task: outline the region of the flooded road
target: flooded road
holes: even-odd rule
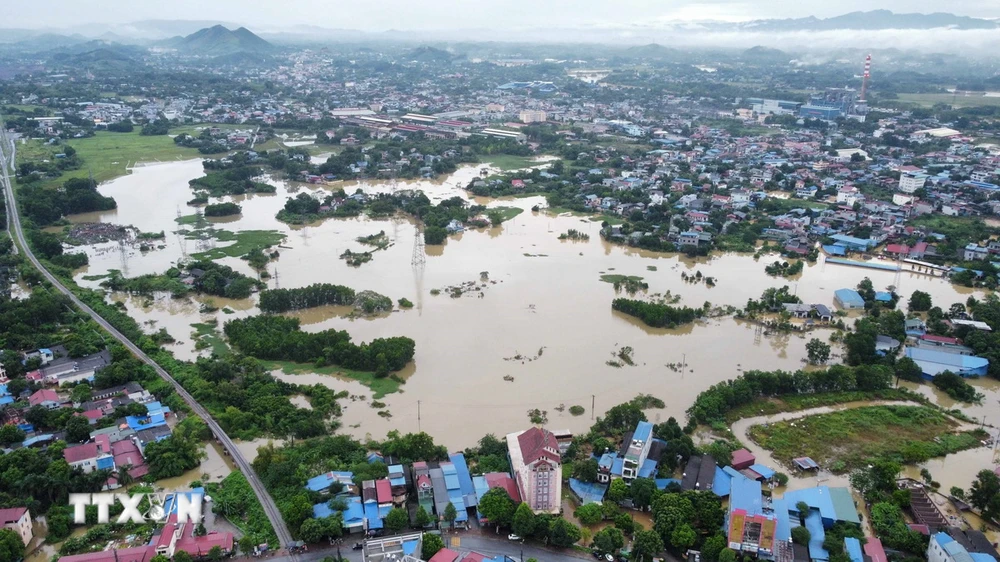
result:
[[[528,409],[545,410],[550,426],[582,431],[592,425],[591,403],[598,414],[643,392],[665,399],[666,408],[647,413],[653,422],[682,416],[699,391],[748,369],[797,369],[803,366],[808,337],[828,338],[830,331],[819,330],[813,335],[761,335],[754,325],[729,318],[705,320],[676,330],[654,329],[610,309],[616,290],[599,278],[606,273],[642,276],[649,285],[648,293],[680,295],[680,304],[699,307],[705,302],[740,307],[769,287],[787,283],[803,300],[832,306],[834,290],[854,286],[867,275],[879,290],[896,283],[905,299],[916,288],[931,294],[936,306],[965,301],[971,290],[916,273],[869,270],[824,263],[809,264],[796,280],[769,278],[763,270],[776,256],[716,255],[696,260],[607,244],[599,236],[600,223],[585,217],[555,216],[529,210],[545,204],[543,197],[476,199],[482,204],[523,208],[522,213],[500,227],[466,231],[448,238],[446,245],[425,248],[426,264],[421,268],[412,265],[417,228],[409,219],[339,219],[293,228],[273,218],[288,196],[303,190],[388,191],[394,184],[351,182],[326,187],[300,186],[277,181],[277,194],[219,198],[243,205],[242,215],[219,226],[230,230],[271,229],[287,234],[278,259],[269,266],[269,286],[298,287],[323,281],[412,300],[416,307],[375,318],[352,318],[342,307],[326,307],[295,312],[305,330],[349,330],[356,342],[401,334],[416,340],[415,362],[401,374],[407,379],[400,392],[383,398],[391,418],[383,418],[365,402],[344,401],[343,432],[380,439],[391,429],[427,431],[450,448],[467,447],[488,431],[501,435],[528,426]],[[99,191],[118,200],[118,210],[73,218],[134,225],[144,232],[166,231],[165,249],[126,255],[128,275],[161,272],[199,249],[175,234],[177,216],[195,212],[184,204],[193,196],[187,181],[203,174],[199,160],[138,168],[133,174],[102,185]],[[147,298],[115,295],[150,332],[163,327],[181,342],[170,347],[180,358],[194,358],[191,324],[256,315],[255,297],[248,300]],[[458,187],[478,176],[481,166],[463,168],[442,181],[397,182],[395,189],[422,189],[434,200],[467,195]],[[392,244],[361,267],[351,267],[337,257],[346,249],[362,250],[356,238],[384,231]],[[288,382],[317,383],[371,398],[371,391],[357,382],[324,374],[277,374]],[[122,268],[123,258],[116,250],[92,255],[87,276]],[[607,364],[622,347],[632,347],[635,366],[617,368]],[[1000,386],[983,382],[984,414],[996,406]],[[446,287],[477,281],[477,289],[452,299]],[[590,241],[560,241],[557,236],[572,228],[590,235]],[[716,287],[681,279],[698,273],[716,278]],[[250,267],[236,257],[220,261],[251,275]],[[576,418],[567,412],[571,405],[584,406],[586,413]],[[221,310],[202,314],[200,304],[208,300]],[[82,280],[82,272],[77,277],[81,285],[94,286],[99,282]],[[667,368],[685,362],[686,370]]]

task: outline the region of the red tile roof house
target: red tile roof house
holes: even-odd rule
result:
[[[388,479],[380,479],[375,482],[377,503],[380,507],[385,506],[391,506],[393,503],[393,497],[391,489],[391,485]]]
[[[537,513],[547,513],[558,514],[561,507],[561,459],[557,440],[552,432],[538,427],[534,427],[526,431],[507,435],[508,451],[521,498]]]
[[[85,473],[89,473],[100,468],[113,468],[112,449],[108,435],[97,435],[92,442],[65,448],[63,452],[65,460],[74,468],[81,468]]]
[[[32,521],[30,513],[26,507],[16,507],[14,508],[0,509],[0,527],[13,530],[20,536],[25,545],[29,544],[33,537],[32,528]]]
[[[112,451],[115,469],[119,469],[127,465],[131,466],[128,472],[132,479],[137,481],[146,476],[149,472],[149,468],[135,443],[129,439],[125,439],[112,444]],[[120,487],[117,479],[113,477],[106,482],[106,489],[114,489]]]
[[[60,407],[63,401],[55,391],[47,389],[43,389],[37,391],[30,396],[28,400],[30,405],[33,406],[39,405],[49,409],[56,409]]]
[[[512,500],[516,503],[521,503],[521,496],[516,483],[508,473],[486,473],[484,476],[490,489],[499,487],[505,489]]]

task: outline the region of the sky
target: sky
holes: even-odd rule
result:
[[[886,9],[901,13],[946,11],[960,15],[1000,19],[1000,0],[846,0],[635,0],[379,0],[375,2],[336,0],[265,0],[256,2],[244,0],[0,0],[0,28],[48,29],[74,27],[84,24],[121,24],[144,20],[212,20],[244,24],[252,29],[269,30],[305,25],[328,28],[382,31],[389,29],[412,30],[491,28],[515,29],[519,28],[598,26],[659,22],[720,20],[725,21],[813,16],[828,17],[859,10]]]

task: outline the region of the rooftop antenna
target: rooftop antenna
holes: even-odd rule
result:
[[[871,54],[867,54],[865,61],[862,86],[860,96],[860,101],[865,102],[866,98],[867,90],[870,77],[871,59]]]

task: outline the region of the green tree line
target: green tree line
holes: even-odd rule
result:
[[[375,372],[376,376],[388,376],[389,372],[401,370],[413,357],[415,345],[413,340],[407,337],[379,338],[359,345],[351,342],[351,337],[346,331],[326,330],[315,333],[301,332],[299,319],[270,315],[261,315],[248,318],[232,320],[225,324],[224,331],[231,344],[246,354],[263,359],[282,360],[323,365],[336,365],[350,369]]]
[[[259,306],[261,311],[267,313],[278,313],[327,305],[352,305],[356,296],[354,290],[345,286],[326,283],[319,283],[300,288],[282,289],[270,289],[261,292]]]

